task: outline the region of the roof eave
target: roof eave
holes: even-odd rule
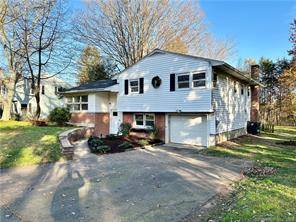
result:
[[[242,72],[228,64],[224,62],[223,63],[217,64],[213,64],[213,67],[221,68],[223,70],[236,78],[237,78],[247,83],[252,86],[254,86],[258,85],[262,87],[264,87],[265,86],[258,81],[252,78],[247,76]]]

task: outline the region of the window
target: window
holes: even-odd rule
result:
[[[55,86],[55,94],[59,94],[58,93],[63,91],[65,89],[62,87]]]
[[[244,87],[245,86],[241,85],[241,95],[244,95]]]
[[[213,82],[212,80],[213,84],[213,87],[217,87],[218,77],[217,73],[214,73],[213,76]]]
[[[155,115],[153,114],[135,114],[135,125],[139,127],[148,128],[153,128],[155,124]]]
[[[197,73],[193,74],[193,87],[201,87],[206,85],[206,73]]]
[[[130,91],[133,93],[135,93],[139,92],[139,81],[137,80],[131,80],[130,83]]]
[[[148,127],[152,127],[153,129],[154,125],[154,121],[155,123],[154,119],[154,115],[152,114],[146,114],[145,117],[145,125]]]
[[[88,110],[88,96],[86,95],[82,96],[77,96],[71,97],[67,97],[67,106],[70,110],[71,111],[81,111]]]
[[[144,115],[142,114],[135,114],[135,121],[137,126],[143,126],[144,124]]]
[[[182,75],[178,75],[177,78],[177,88],[181,89],[184,88],[189,88],[190,84],[188,83],[190,82],[189,77],[190,77],[189,74],[184,74]]]
[[[44,96],[45,92],[45,86],[43,84],[41,88],[41,92]]]
[[[237,93],[237,85],[235,81],[234,84],[234,93]]]
[[[118,112],[114,111],[113,114],[113,116],[118,116]]]

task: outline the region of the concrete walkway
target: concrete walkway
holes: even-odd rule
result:
[[[228,187],[234,181],[240,179],[240,171],[244,164],[241,160],[217,158],[212,158],[199,155],[195,149],[179,149],[175,147],[155,147],[142,150],[135,150],[122,153],[98,156],[89,153],[85,141],[81,141],[76,146],[75,157],[73,161],[27,167],[2,170],[0,174],[0,186],[1,190],[0,207],[1,222],[6,221],[103,221],[109,222],[114,221],[179,221],[193,210],[204,204],[215,195]]]

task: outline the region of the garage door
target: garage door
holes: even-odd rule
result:
[[[185,115],[181,116],[182,115],[175,116],[171,115],[173,116],[170,116],[170,142],[175,143],[179,143],[197,145],[206,146],[207,144],[207,130],[206,117],[204,116],[189,116]]]

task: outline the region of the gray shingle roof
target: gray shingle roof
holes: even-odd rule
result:
[[[84,91],[84,92],[91,91],[99,91],[106,88],[114,85],[117,84],[117,80],[113,80],[109,79],[110,80],[100,80],[84,84],[83,84],[79,86],[75,87],[65,90],[64,94],[65,93],[75,92]]]

